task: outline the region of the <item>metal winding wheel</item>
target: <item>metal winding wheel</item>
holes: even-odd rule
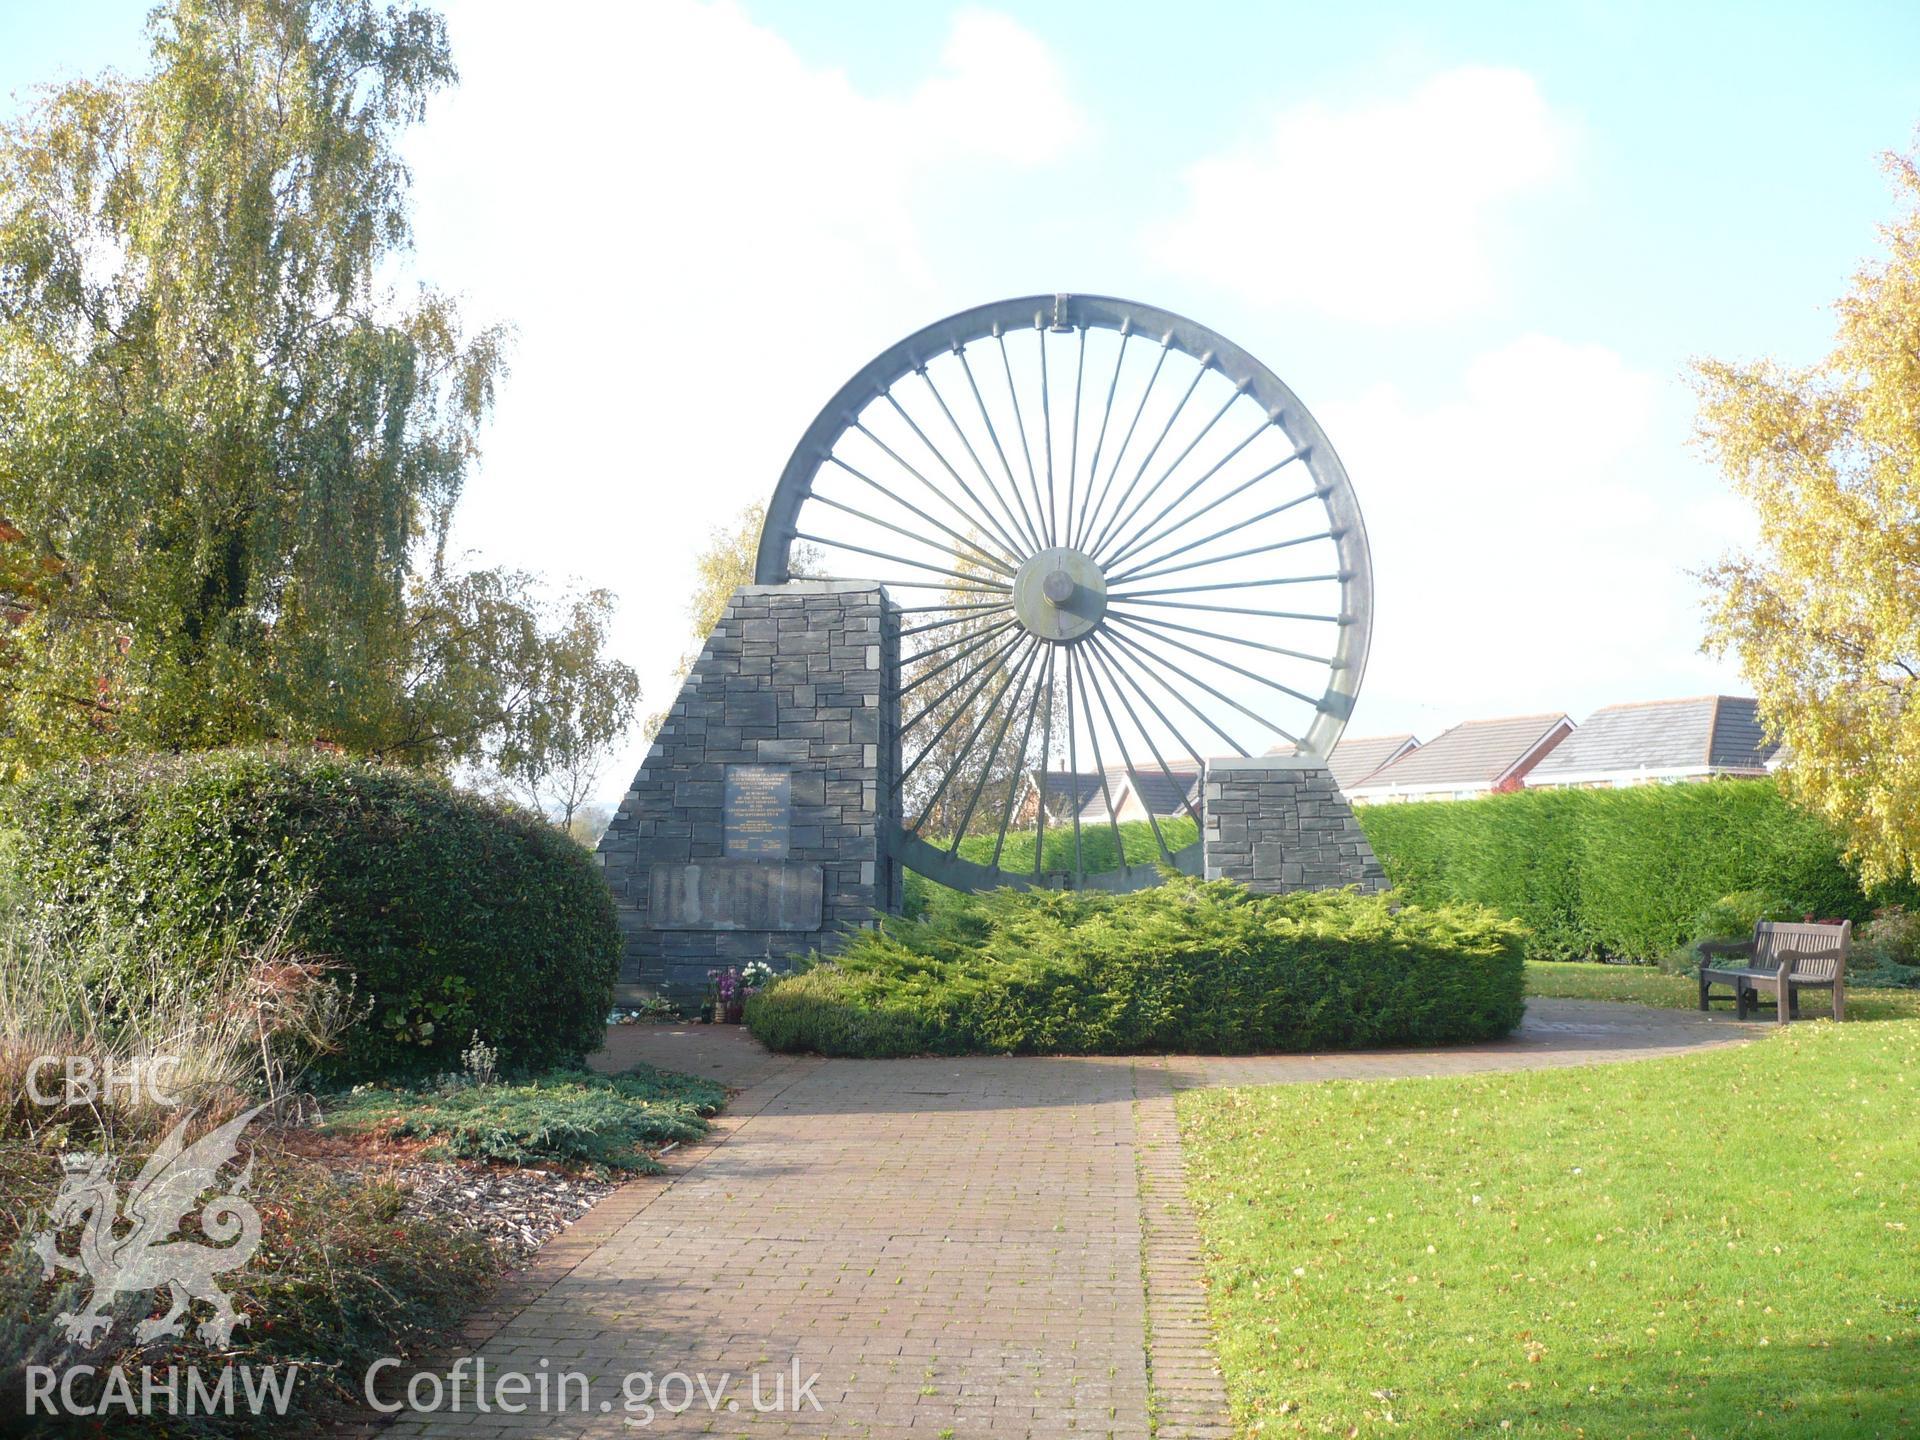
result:
[[[813,421],[786,467],[770,504],[756,563],[759,584],[802,578],[879,580],[902,604],[900,706],[902,819],[890,850],[914,870],[961,889],[1007,884],[1133,888],[1157,877],[1152,865],[1117,863],[1126,794],[1154,791],[1199,822],[1198,774],[1207,759],[1288,748],[1326,758],[1344,727],[1362,678],[1370,633],[1371,567],[1362,515],[1342,464],[1312,415],[1270,370],[1227,340],[1181,316],[1111,297],[1064,295],[1010,299],[962,312],[907,337],[862,368]],[[1195,870],[1200,842],[1169,834],[1148,804],[1159,860]]]

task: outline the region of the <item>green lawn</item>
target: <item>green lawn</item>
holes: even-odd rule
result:
[[[1920,1412],[1920,1127],[1912,1123],[1920,1080],[1920,1022],[1840,1027],[1816,1021],[1741,1047],[1659,1061],[1418,1081],[1299,1085],[1187,1092],[1179,1102],[1192,1186],[1205,1242],[1218,1350],[1241,1433],[1672,1437],[1909,1435]]]
[[[1697,981],[1691,976],[1667,974],[1653,967],[1571,962],[1528,962],[1526,969],[1527,991],[1531,996],[1622,1001],[1666,1008],[1691,1009],[1697,1007]],[[1920,991],[1853,987],[1847,993],[1848,1022],[1920,1018]],[[1831,1013],[1825,992],[1808,992],[1802,995],[1802,1013],[1810,1018]],[[1714,1013],[1732,1013],[1727,989],[1720,988]],[[1761,1015],[1771,1019],[1771,1003],[1763,998]]]

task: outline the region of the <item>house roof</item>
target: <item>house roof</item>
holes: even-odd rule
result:
[[[1754,698],[1726,696],[1701,696],[1679,699],[1603,706],[1531,772],[1529,777],[1545,783],[1556,776],[1648,770],[1760,772],[1776,748],[1765,740]]]
[[[1131,772],[1133,790],[1143,806],[1153,815],[1160,816],[1182,813],[1190,801],[1199,809],[1199,796],[1195,793],[1199,776],[1197,770],[1170,764],[1166,773],[1156,767],[1149,769],[1137,769]]]
[[[1336,743],[1329,759],[1328,768],[1337,786],[1344,791],[1359,785],[1403,752],[1418,747],[1418,740],[1411,732],[1374,737],[1343,737]],[[1282,743],[1271,748],[1266,754],[1277,756],[1296,754],[1298,749],[1292,744]]]
[[[1082,810],[1101,798],[1101,777],[1099,773],[1050,772],[1045,773],[1046,807],[1051,814],[1067,814],[1077,809]],[[1111,782],[1118,785],[1117,773]]]
[[[1048,772],[1045,777],[1049,812],[1056,814],[1069,813],[1074,804],[1083,812],[1105,813],[1108,793],[1116,805],[1124,804],[1123,788],[1130,786],[1142,805],[1159,817],[1183,812],[1189,800],[1199,809],[1199,776],[1192,766],[1169,764],[1172,780],[1157,767],[1128,769],[1114,765],[1103,772]]]
[[[1470,721],[1457,725],[1366,778],[1365,789],[1394,785],[1494,785],[1571,722],[1564,713],[1541,714]]]

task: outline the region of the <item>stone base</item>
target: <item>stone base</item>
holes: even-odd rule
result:
[[[1263,894],[1356,886],[1373,893],[1387,888],[1386,877],[1352,811],[1323,763],[1308,757],[1290,755],[1213,761],[1207,766],[1203,839],[1203,871],[1206,879],[1232,878]]]
[[[900,905],[901,879],[880,845],[886,823],[897,823],[895,721],[885,705],[897,663],[897,626],[877,585],[802,581],[780,586],[748,586],[736,592],[694,666],[596,852],[616,899],[625,945],[616,997],[623,1004],[653,994],[687,1003],[706,993],[708,970],[762,959],[783,970],[795,956],[836,949],[847,932]],[[729,766],[786,773],[770,806],[728,811]]]

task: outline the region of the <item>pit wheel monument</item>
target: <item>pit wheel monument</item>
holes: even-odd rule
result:
[[[884,351],[843,386],[803,435],[769,503],[754,585],[739,590],[703,650],[599,849],[629,935],[623,990],[691,992],[714,966],[807,953],[901,902],[903,866],[961,890],[1007,885],[1125,889],[1156,882],[1160,863],[1272,890],[1381,882],[1380,869],[1324,765],[1359,693],[1371,626],[1371,573],[1364,521],[1344,468],[1314,418],[1273,372],[1221,336],[1170,312],[1107,297],[1060,295],[1000,301],[937,322]],[[1120,822],[1137,809],[1151,829],[1155,863],[1125,863]],[[1192,820],[1196,839],[1167,823],[1169,810]]]

